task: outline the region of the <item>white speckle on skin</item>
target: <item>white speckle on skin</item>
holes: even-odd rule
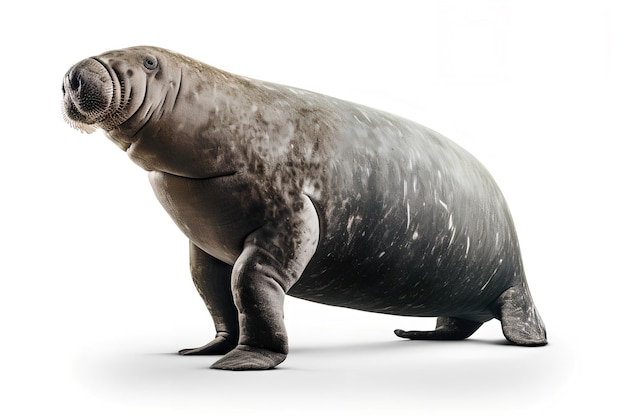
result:
[[[407,203],[407,226],[406,230],[408,231],[408,230],[410,226],[411,219],[410,216],[411,215],[410,210],[410,205],[408,201]]]
[[[467,258],[469,252],[470,246],[470,238],[471,237],[467,236],[467,242],[465,254],[465,258]]]
[[[362,115],[367,119],[367,121],[371,123],[371,120],[370,119],[365,112],[361,109],[359,110]]]
[[[440,199],[438,200],[440,204],[444,207],[445,210],[449,212],[447,204],[445,203]]]
[[[378,256],[378,258],[382,258],[385,254],[385,251],[382,251]]]
[[[404,199],[406,199],[407,195],[407,191],[408,185],[406,180],[404,180],[403,183],[403,191]]]
[[[308,179],[304,181],[304,182],[302,190],[304,194],[314,198],[320,198],[321,194],[321,189],[315,187],[313,183],[310,179]]]
[[[503,259],[499,259],[499,263],[494,270],[492,274],[484,285],[482,286],[480,291],[483,291],[492,279],[496,274],[499,268],[503,261]]]
[[[456,226],[455,228],[452,224],[450,228],[452,230],[452,234],[450,238],[450,243],[449,241],[448,247],[450,247],[454,240],[456,232]]]
[[[416,229],[415,229],[412,235],[412,240],[416,240],[419,236],[418,230]]]

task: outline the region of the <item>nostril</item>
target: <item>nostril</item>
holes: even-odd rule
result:
[[[75,90],[79,90],[81,82],[80,76],[75,73],[73,73],[69,75],[69,84],[71,89],[77,91]]]

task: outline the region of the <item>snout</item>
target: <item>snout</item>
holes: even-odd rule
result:
[[[77,125],[90,125],[102,120],[110,110],[114,97],[114,82],[107,68],[96,59],[91,58],[82,61],[75,65],[65,75],[62,86],[64,115],[69,122]]]

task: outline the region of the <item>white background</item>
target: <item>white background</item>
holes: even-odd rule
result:
[[[0,266],[0,380],[3,384],[0,414],[17,416],[59,412],[69,416],[152,415],[460,415],[541,415],[580,411],[597,415],[616,415],[623,394],[624,270],[624,120],[626,84],[626,11],[620,1],[328,1],[302,2],[204,1],[61,1],[55,2],[11,2],[4,6],[1,21],[2,138],[0,168],[2,262]],[[498,321],[489,322],[466,342],[407,342],[394,337],[393,328],[427,329],[434,325],[433,319],[391,317],[328,307],[289,298],[285,307],[292,354],[276,371],[235,374],[207,369],[215,357],[188,358],[170,354],[181,348],[202,345],[212,337],[212,324],[188,276],[186,241],[156,201],[144,173],[100,133],[84,135],[65,126],[60,113],[62,76],[76,61],[107,50],[142,44],[162,45],[233,73],[313,90],[400,114],[441,132],[474,153],[492,172],[508,199],[518,229],[532,293],[548,328],[550,345],[532,350],[505,345]]]

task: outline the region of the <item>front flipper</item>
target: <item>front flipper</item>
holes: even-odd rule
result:
[[[211,367],[212,369],[231,370],[237,371],[248,370],[264,370],[271,369],[283,362],[286,358],[287,354],[264,349],[240,345],[223,358],[214,363]]]
[[[237,338],[226,334],[220,334],[218,333],[214,340],[203,346],[196,348],[191,348],[183,349],[178,352],[181,355],[223,355],[234,349],[237,344]]]
[[[232,287],[235,304],[239,312],[239,325],[240,333],[238,346],[213,365],[213,369],[239,370],[270,369],[284,361],[288,352],[287,334],[283,318],[283,307],[285,294],[299,278],[316,250],[319,237],[319,223],[315,209],[309,198],[303,195],[301,204],[293,203],[299,209],[293,211],[279,221],[265,224],[246,238],[243,251],[233,266]]]
[[[406,331],[398,329],[393,332],[399,337],[415,340],[462,340],[472,335],[484,322],[479,322],[456,318],[448,317],[438,317],[436,325],[436,329],[433,331]]]
[[[182,355],[222,355],[233,349],[237,344],[239,334],[238,313],[234,303],[231,288],[231,279],[232,267],[207,254],[192,243],[190,243],[190,264],[192,277],[197,290],[211,314],[217,334],[214,340],[201,347],[180,350],[178,353]]]

